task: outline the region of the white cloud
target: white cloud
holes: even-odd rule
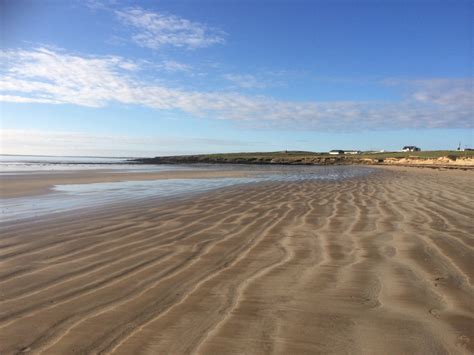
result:
[[[133,137],[121,135],[94,135],[76,132],[66,132],[35,130],[9,129],[0,129],[0,154],[30,154],[34,152],[39,155],[91,155],[114,156],[150,156],[180,154],[203,153],[210,152],[214,149],[228,149],[234,147],[257,146],[262,143],[254,142],[213,138],[181,137],[165,137],[155,136]]]
[[[7,96],[8,101],[17,100],[36,102],[65,103],[94,107],[103,106],[106,102],[118,99],[126,104],[135,102],[129,83],[128,74],[138,68],[137,64],[119,57],[82,57],[42,48],[31,51],[7,51],[2,53],[2,57],[5,61],[7,67],[0,79],[0,91]]]
[[[138,7],[115,11],[115,14],[122,23],[135,29],[135,33],[132,37],[134,42],[143,47],[153,49],[157,49],[163,46],[171,46],[192,49],[209,47],[215,44],[221,44],[225,43],[224,32],[218,30],[201,23],[188,20],[178,16],[165,14],[157,12],[147,11]]]
[[[85,5],[86,6],[92,10],[105,10],[109,9],[109,7],[117,4],[117,1],[115,0],[83,0]]]
[[[172,60],[165,60],[158,66],[169,72],[190,72],[192,68],[191,67],[190,65],[182,63]]]
[[[253,75],[247,74],[232,74],[230,73],[223,75],[223,78],[242,88],[249,89],[260,89],[265,88],[269,86],[269,84],[265,82],[261,79]]]
[[[413,98],[418,101],[425,102],[430,102],[445,106],[469,106],[474,109],[474,78],[468,79],[455,79],[449,80],[443,79],[421,80],[417,80],[411,85],[415,85],[416,89],[413,95]]]
[[[438,105],[469,106],[474,107],[474,79],[472,78],[467,79],[463,78],[448,79],[442,78],[432,78],[430,79],[387,79],[382,81],[382,83],[392,86],[403,86],[409,89],[409,96],[414,100],[420,102],[426,102],[440,104]]]
[[[196,117],[230,120],[254,127],[289,128],[294,129],[328,131],[334,130],[341,131],[404,128],[460,128],[473,127],[473,92],[467,81],[445,80],[441,84],[433,81],[407,83],[403,84],[409,91],[405,99],[398,102],[327,102],[278,100],[265,96],[251,96],[228,92],[198,92],[171,87],[139,79],[141,65],[122,58],[113,56],[100,57],[72,55],[61,51],[41,48],[29,51],[7,51],[2,53],[3,67],[0,71],[0,101],[21,103],[25,102],[59,104],[70,104],[92,107],[101,107],[113,102],[150,107],[159,110],[178,110]]]
[[[60,103],[60,102],[50,99],[46,99],[30,97],[26,97],[11,95],[0,95],[0,102],[17,103],[37,103],[52,104],[56,104]]]
[[[282,78],[293,74],[288,71],[275,71],[264,70],[256,72],[258,73],[254,74],[226,73],[221,77],[233,84],[235,87],[243,89],[263,89],[275,87],[281,87],[286,86],[285,82]]]

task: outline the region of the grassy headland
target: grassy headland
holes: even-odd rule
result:
[[[474,151],[431,151],[409,152],[363,152],[359,154],[349,154],[331,155],[328,153],[323,153],[303,151],[282,151],[278,152],[259,152],[237,153],[208,154],[198,155],[165,156],[161,157],[137,159],[139,162],[147,164],[186,164],[199,163],[222,164],[274,164],[297,165],[325,165],[348,164],[389,164],[412,165],[420,164],[443,165],[447,165],[451,166],[458,165],[469,166],[474,165]]]

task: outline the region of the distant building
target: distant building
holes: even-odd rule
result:
[[[407,152],[417,151],[421,151],[422,150],[418,147],[414,146],[404,146],[402,149],[402,151]]]
[[[331,150],[329,153],[329,154],[334,155],[342,155],[346,154],[351,155],[361,154],[361,151],[355,150]]]

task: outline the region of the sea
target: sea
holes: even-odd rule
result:
[[[54,156],[26,155],[0,155],[0,174],[12,173],[33,172],[69,171],[74,170],[98,170],[102,169],[122,171],[126,172],[137,171],[166,171],[183,169],[181,166],[173,165],[151,165],[137,164],[133,162],[133,158],[100,157]]]

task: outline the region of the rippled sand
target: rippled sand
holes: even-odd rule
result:
[[[28,351],[49,354],[114,352],[120,354],[147,353],[152,354],[299,353],[425,353],[470,353],[474,351],[474,293],[473,178],[472,172],[397,170],[382,170],[375,175],[342,181],[274,182],[228,188],[185,200],[159,205],[151,201],[114,207],[79,216],[69,215],[42,222],[20,222],[3,226],[0,241],[0,354]]]
[[[12,173],[0,175],[0,198],[7,198],[24,197],[48,194],[52,191],[55,185],[89,184],[130,181],[145,181],[169,179],[195,179],[244,177],[253,175],[251,170],[229,171],[215,171],[210,169],[208,170],[194,170],[150,172],[128,172],[123,170],[120,172],[109,170],[92,170],[52,172],[30,172],[22,174]]]

